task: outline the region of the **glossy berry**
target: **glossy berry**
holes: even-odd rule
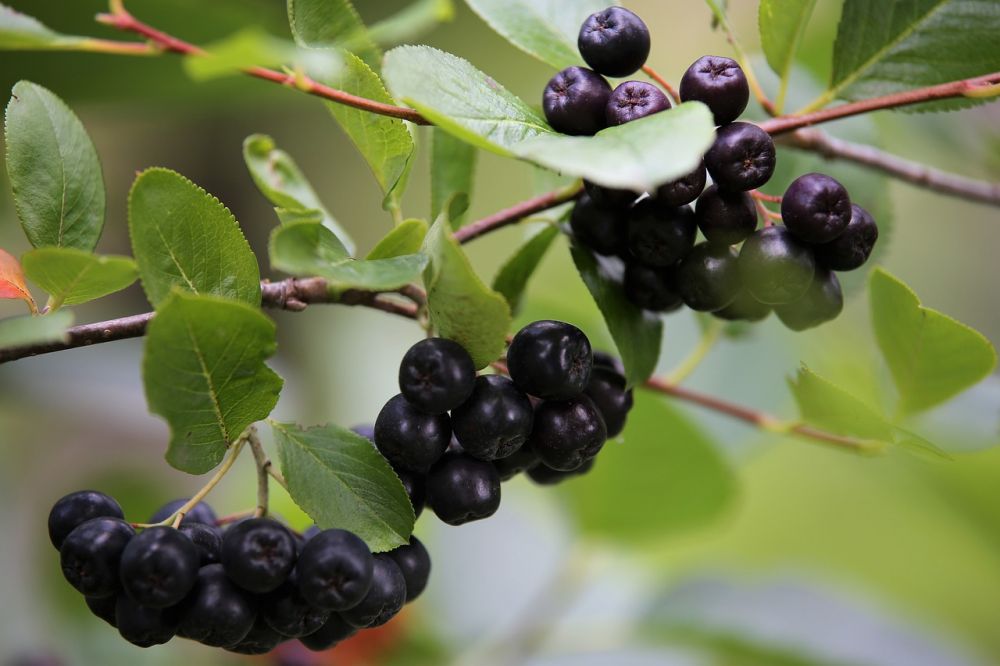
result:
[[[429,414],[443,414],[464,402],[472,392],[476,376],[475,366],[467,351],[456,342],[442,338],[429,338],[414,344],[403,357],[399,371],[399,384],[401,393],[411,405]]]
[[[776,307],[775,312],[784,325],[794,331],[801,331],[818,326],[834,319],[840,314],[843,308],[843,297],[840,283],[835,273],[821,269],[817,273],[809,288],[801,298],[794,302]]]
[[[707,171],[702,161],[695,170],[688,174],[658,187],[654,194],[654,198],[659,205],[670,207],[677,207],[685,205],[697,199],[704,189],[707,181]]]
[[[299,639],[306,648],[313,651],[324,651],[330,649],[338,643],[356,634],[358,629],[345,621],[339,613],[332,613],[322,627],[315,632]]]
[[[878,229],[874,219],[866,210],[857,205],[851,205],[852,213],[850,221],[842,233],[835,240],[813,247],[818,265],[831,270],[848,271],[861,267],[868,259],[878,238]]]
[[[55,548],[59,549],[68,534],[81,524],[93,518],[101,517],[124,518],[124,514],[121,507],[116,500],[103,493],[87,490],[83,490],[66,495],[57,501],[49,513],[48,522],[48,530],[50,539]]]
[[[222,532],[219,528],[199,523],[185,522],[180,526],[179,531],[187,537],[195,546],[199,555],[199,566],[218,563],[221,557]]]
[[[608,99],[606,107],[606,121],[609,126],[617,126],[670,109],[671,105],[665,94],[654,85],[638,81],[626,81],[616,87]]]
[[[464,452],[471,456],[485,460],[492,460],[509,456],[521,447],[530,435],[533,419],[533,408],[527,395],[517,388],[510,379],[497,375],[480,376],[476,381],[476,387],[471,397],[452,413],[452,424],[455,435]]]
[[[604,208],[627,209],[637,200],[639,195],[630,190],[610,188],[598,185],[592,182],[584,180],[584,188],[587,196],[598,206]]]
[[[227,651],[245,655],[262,655],[270,652],[287,639],[269,626],[262,616],[258,616],[250,631],[240,642],[233,646],[225,646]]]
[[[535,483],[542,486],[554,486],[566,481],[583,475],[590,471],[594,465],[594,459],[590,459],[576,469],[571,471],[556,470],[543,464],[538,465],[527,472],[527,476]]]
[[[584,194],[575,204],[570,216],[570,226],[575,240],[581,245],[601,255],[618,255],[626,249],[628,236],[628,210],[623,208],[603,207],[596,204],[588,194]]]
[[[720,128],[713,144],[705,156],[705,164],[714,182],[721,188],[731,191],[746,191],[758,188],[767,183],[773,174],[776,162],[776,154],[774,144],[769,134],[756,125],[742,122],[735,122]]]
[[[811,250],[801,243],[784,227],[774,226],[760,229],[744,242],[740,254],[739,265],[744,284],[751,295],[760,302],[773,305],[789,303],[799,299],[809,287],[815,272],[815,261]]]
[[[398,565],[386,554],[382,553],[374,556],[374,565],[372,581],[369,591],[361,601],[348,610],[341,612],[341,616],[347,623],[359,628],[366,628],[380,626],[392,619],[402,608],[406,599],[406,580]]]
[[[585,393],[593,402],[598,409],[606,426],[606,435],[609,439],[618,436],[624,428],[628,414],[633,405],[633,397],[632,390],[626,388],[625,378],[618,372],[603,367],[594,369],[589,383]]]
[[[117,627],[122,638],[136,646],[146,648],[167,643],[176,635],[179,624],[179,618],[175,609],[155,609],[143,606],[124,594],[117,596],[115,618]]]
[[[406,585],[406,603],[411,602],[420,596],[428,582],[431,570],[431,560],[427,549],[417,537],[411,536],[409,544],[397,548],[388,552],[388,556],[395,562],[402,572]]]
[[[200,523],[212,525],[216,525],[217,515],[211,506],[204,502],[198,502],[184,517],[183,522],[187,522]],[[180,498],[167,503],[160,508],[149,518],[148,523],[153,524],[162,522],[169,518],[189,500],[184,498]]]
[[[700,58],[689,67],[681,79],[679,90],[682,101],[698,101],[707,105],[713,114],[715,125],[724,125],[737,119],[747,106],[749,99],[749,87],[747,79],[742,69],[736,61],[725,57],[707,55]]]
[[[492,461],[501,481],[507,481],[539,464],[540,460],[530,445],[526,444],[509,456]]]
[[[494,514],[499,507],[501,495],[500,488],[500,479],[495,467],[489,462],[479,460],[463,454],[447,454],[431,471],[427,478],[427,498],[428,504],[439,518],[447,524],[455,526],[486,518]]]
[[[740,288],[740,276],[737,264],[738,253],[731,246],[706,243],[699,243],[677,267],[676,276],[677,291],[686,305],[696,311],[710,312],[724,308],[734,300]]]
[[[535,416],[535,424],[530,441],[531,446],[545,465],[563,471],[570,471],[578,468],[598,453],[607,439],[607,429],[599,410],[589,397],[583,395],[564,401],[545,401],[537,406]]]
[[[297,565],[298,584],[304,598],[315,607],[328,611],[342,611],[354,606],[364,598],[372,583],[373,557],[366,543],[349,531],[338,529],[323,530],[304,546]]]
[[[668,312],[676,310],[684,304],[676,290],[673,268],[661,268],[651,267],[635,261],[626,264],[623,285],[626,298],[631,302],[641,308],[654,312]]]
[[[376,447],[393,466],[419,473],[425,473],[446,450],[452,435],[449,417],[445,414],[437,415],[429,415],[421,411],[411,404],[401,395],[396,395],[385,404],[376,419],[374,435]]]
[[[747,290],[741,290],[731,304],[712,313],[714,317],[729,321],[737,321],[756,322],[765,319],[772,312],[772,306],[758,302]]]
[[[165,608],[177,604],[190,592],[196,581],[200,558],[198,550],[188,537],[172,527],[160,526],[147,528],[131,539],[123,552],[120,564],[122,586],[127,594],[138,603],[148,608]]]
[[[244,639],[254,624],[257,614],[252,596],[234,584],[226,574],[222,564],[212,564],[200,568],[194,589],[178,608],[182,619],[177,633],[181,636],[215,648],[235,645]]]
[[[587,384],[592,366],[592,348],[586,335],[577,327],[564,322],[548,320],[540,320],[525,326],[514,337],[507,352],[507,363],[510,377],[520,390],[530,395],[544,399],[565,399],[581,393]]]
[[[394,469],[403,486],[407,494],[414,511],[415,517],[419,517],[424,509],[426,499],[425,480],[425,475],[412,472],[403,469],[395,468]]]
[[[85,597],[86,605],[93,615],[103,620],[113,627],[117,628],[116,611],[117,599],[117,595],[114,595],[100,598],[89,597]]]
[[[628,232],[628,245],[630,254],[644,264],[656,267],[666,267],[675,263],[685,256],[694,245],[697,231],[697,224],[693,213],[688,206],[676,208],[658,205],[653,199],[646,199],[636,204],[629,219]]]
[[[852,216],[852,205],[847,191],[842,184],[830,177],[820,173],[808,173],[794,180],[783,195],[781,206],[782,221],[791,233],[804,242],[817,244],[830,242],[839,236],[847,228]]]
[[[589,69],[575,66],[562,70],[550,79],[544,90],[542,105],[546,119],[552,128],[558,132],[570,135],[593,135],[607,126],[606,113],[606,106],[612,90],[608,82],[599,74]]]
[[[237,585],[250,592],[265,593],[276,589],[289,577],[296,560],[297,548],[295,539],[286,527],[276,521],[263,518],[252,518],[233,525],[226,530],[223,537],[221,560],[227,574]]]
[[[745,192],[731,192],[719,189],[714,183],[701,194],[696,205],[695,214],[699,229],[708,241],[721,244],[734,244],[742,242],[757,228],[758,217],[756,206],[750,194]]]
[[[302,595],[294,574],[278,588],[260,599],[259,608],[260,617],[275,631],[285,637],[296,638],[311,634],[319,630],[325,623],[330,615],[329,611],[320,610],[308,602]]]
[[[601,350],[596,350],[593,352],[594,360],[594,368],[603,367],[614,371],[620,374],[624,374],[624,367],[620,359],[611,353]]]
[[[99,598],[115,594],[120,588],[119,566],[124,549],[135,534],[134,529],[122,519],[110,517],[100,517],[91,519],[78,526],[66,536],[60,549],[61,569],[67,581],[84,596]]]
[[[578,48],[586,63],[596,71],[607,76],[618,77],[628,76],[638,70],[644,65],[649,54],[651,44],[649,30],[645,23],[634,13],[621,7],[610,7],[591,15],[583,22],[578,38]]]

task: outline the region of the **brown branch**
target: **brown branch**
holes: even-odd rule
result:
[[[682,104],[681,99],[677,89],[673,87],[670,83],[648,64],[641,67],[644,73],[658,84],[668,93],[675,105]]]
[[[786,136],[784,142],[793,147],[814,152],[827,159],[843,159],[889,175],[910,184],[944,194],[995,206],[1000,206],[1000,184],[968,178],[937,169],[923,164],[905,159],[870,146],[850,142],[835,138],[817,129],[803,129]]]
[[[583,192],[582,186],[575,185],[570,187],[550,192],[524,201],[494,214],[471,223],[461,228],[454,233],[454,238],[460,243],[465,243],[498,229],[518,222],[537,213],[553,208],[578,198]]]

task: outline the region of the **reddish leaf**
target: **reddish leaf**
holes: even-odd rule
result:
[[[33,313],[37,312],[37,307],[26,285],[24,275],[20,263],[16,258],[0,248],[0,298],[7,299],[19,299],[25,301]]]

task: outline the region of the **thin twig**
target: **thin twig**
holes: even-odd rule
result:
[[[269,478],[267,470],[271,463],[254,429],[252,427],[247,438],[255,463],[257,475],[257,505],[252,516],[259,518],[267,515],[269,506]]]
[[[550,209],[578,198],[583,192],[582,185],[575,184],[569,187],[544,194],[527,200],[462,227],[454,233],[454,238],[460,243],[464,243],[508,225],[513,224],[540,212]]]
[[[663,77],[648,64],[643,66],[642,71],[664,89],[671,98],[675,105],[681,104],[681,99],[678,91]]]

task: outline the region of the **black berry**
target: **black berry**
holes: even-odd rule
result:
[[[305,544],[297,565],[297,575],[299,587],[305,599],[318,608],[328,611],[342,611],[354,606],[364,598],[372,584],[373,557],[366,543],[349,531],[338,529],[330,529],[322,532]]]
[[[628,235],[628,209],[598,206],[589,195],[584,194],[575,204],[570,216],[570,225],[574,238],[582,245],[601,255],[618,255],[626,249]]]
[[[772,306],[758,302],[747,290],[741,290],[731,304],[712,313],[714,317],[729,321],[741,321],[754,322],[763,320],[772,312]]]
[[[619,358],[608,352],[601,350],[596,350],[593,352],[594,360],[594,368],[603,367],[614,371],[620,374],[624,374],[624,366]]]
[[[563,471],[575,470],[598,453],[607,439],[607,429],[599,410],[588,396],[583,395],[564,401],[544,401],[536,408],[535,423],[530,442],[531,446],[545,465]]]
[[[124,518],[124,514],[120,505],[112,497],[96,491],[85,490],[68,494],[57,501],[49,513],[48,522],[48,530],[50,539],[55,548],[59,549],[67,535],[78,526],[90,519],[100,517]]]
[[[464,452],[471,456],[485,460],[492,460],[509,456],[521,447],[530,435],[533,419],[533,408],[529,399],[510,379],[497,375],[480,376],[471,397],[452,413],[452,428]]]
[[[195,585],[201,555],[188,537],[172,527],[159,526],[146,529],[131,539],[123,552],[120,563],[121,582],[126,593],[139,604],[148,608],[166,608],[180,602]]]
[[[374,566],[371,587],[361,602],[349,609],[341,612],[341,616],[347,623],[359,628],[364,628],[380,626],[392,619],[402,608],[406,599],[406,581],[402,572],[393,559],[383,553],[374,556]]]
[[[683,303],[676,290],[674,267],[664,268],[651,267],[636,261],[630,261],[626,265],[624,276],[624,291],[627,299],[638,307],[655,312],[669,312],[678,309]]]
[[[331,648],[340,642],[354,635],[359,630],[345,621],[339,613],[332,613],[324,625],[315,632],[299,639],[306,648],[313,651],[324,651]]]
[[[585,393],[593,402],[598,409],[605,423],[607,438],[613,438],[620,434],[624,428],[627,416],[633,405],[633,397],[632,390],[626,388],[625,378],[619,373],[613,370],[601,367],[593,370],[590,381]]]
[[[398,468],[393,468],[401,482],[408,496],[410,502],[413,508],[415,517],[419,517],[424,509],[426,497],[425,482],[425,475],[412,472]]]
[[[517,475],[530,469],[541,462],[529,444],[526,444],[509,456],[492,461],[501,481],[507,481],[513,478]]]
[[[749,99],[749,87],[747,79],[740,65],[734,60],[724,57],[707,55],[700,58],[691,65],[682,77],[678,91],[683,102],[698,101],[707,105],[711,111],[716,125],[724,125],[737,119],[747,106]]]
[[[296,581],[295,572],[293,575],[278,588],[264,596],[259,602],[259,612],[264,621],[275,631],[285,637],[296,638],[311,634],[319,630],[325,623],[330,615],[329,611],[320,610],[308,602],[303,596]]]
[[[398,547],[387,554],[395,562],[402,572],[406,586],[406,603],[413,602],[425,589],[429,579],[431,568],[431,560],[427,549],[417,537],[412,536],[408,545]]]
[[[219,528],[199,523],[185,522],[180,526],[179,531],[189,538],[197,549],[199,556],[199,566],[218,563],[221,557],[222,532]]]
[[[710,312],[724,308],[734,300],[740,288],[740,276],[737,264],[738,255],[735,249],[727,245],[718,245],[704,242],[695,246],[679,265],[676,272],[677,291],[687,306],[696,311]]]
[[[631,255],[646,265],[658,267],[665,267],[674,264],[686,255],[694,245],[697,229],[697,224],[693,213],[689,207],[672,207],[659,205],[654,199],[645,199],[636,204],[631,213],[628,228],[628,245]]]
[[[90,597],[85,597],[85,602],[92,614],[106,622],[113,627],[117,628],[116,612],[117,598],[116,594],[111,596],[98,598]]]
[[[793,302],[801,297],[809,287],[815,272],[815,261],[811,250],[801,243],[784,227],[774,226],[760,229],[744,242],[740,254],[739,265],[744,284],[751,295],[759,302],[774,305]]]
[[[527,471],[527,475],[534,483],[544,486],[553,486],[587,473],[594,467],[594,459],[590,459],[584,463],[577,469],[569,471],[556,470],[543,464],[540,464]]]
[[[839,236],[847,228],[852,216],[852,208],[850,198],[844,186],[831,177],[817,173],[808,173],[794,180],[783,195],[781,206],[782,221],[789,231],[802,241],[818,244],[830,242]]]
[[[750,194],[746,192],[731,192],[719,189],[714,183],[706,189],[697,200],[695,213],[699,229],[709,242],[724,244],[734,244],[744,241],[756,228],[758,219],[756,206]]]
[[[705,187],[707,180],[707,174],[703,160],[694,171],[684,176],[660,186],[654,193],[654,197],[658,204],[670,207],[677,207],[685,205],[697,199]]]
[[[139,647],[146,648],[167,643],[176,635],[179,623],[179,617],[175,609],[155,609],[143,606],[124,594],[117,596],[115,618],[117,627],[121,636],[127,641]]]
[[[431,415],[424,413],[411,404],[400,394],[390,399],[381,410],[376,420],[374,433],[376,447],[393,466],[419,473],[425,473],[446,450],[452,435],[449,417],[445,414]]]
[[[217,518],[215,511],[207,503],[199,502],[184,517],[183,522],[191,522],[215,525]],[[164,505],[153,514],[147,522],[153,524],[162,522],[169,518],[189,500],[182,498],[171,501]]]
[[[775,169],[776,155],[774,144],[769,134],[756,125],[742,122],[736,122],[720,128],[713,144],[705,156],[705,164],[714,182],[721,188],[732,191],[748,191],[762,186],[770,179]]]
[[[525,326],[514,337],[508,350],[507,363],[510,377],[522,392],[544,399],[565,399],[581,393],[587,384],[592,366],[592,349],[588,338],[579,328],[564,322],[548,320],[540,320]]]
[[[411,347],[401,361],[399,372],[399,384],[401,393],[411,405],[429,414],[443,414],[464,402],[472,392],[476,376],[476,370],[472,359],[464,348],[454,341],[441,338],[423,339]]]
[[[643,21],[635,13],[620,7],[611,7],[590,15],[583,23],[578,38],[578,49],[588,65],[601,74],[614,77],[624,77],[636,72],[644,65],[649,54],[651,44],[649,30]]]
[[[122,519],[110,517],[99,517],[90,519],[78,526],[66,536],[60,549],[61,568],[67,581],[84,596],[95,597],[105,597],[115,594],[120,588],[119,567],[123,551],[135,533],[134,529]]]
[[[839,280],[834,272],[820,269],[809,287],[801,298],[794,302],[777,306],[775,310],[778,317],[790,330],[801,331],[818,326],[836,318],[843,309],[843,296]]]
[[[247,655],[262,655],[270,652],[287,639],[269,626],[262,616],[258,616],[248,634],[236,645],[224,647],[227,651]]]
[[[585,192],[596,205],[605,208],[609,208],[628,209],[638,199],[638,195],[631,190],[610,188],[598,185],[592,182],[584,180],[584,186]]]
[[[226,530],[223,537],[221,560],[227,574],[237,585],[250,592],[265,593],[276,589],[287,579],[295,564],[297,547],[295,539],[286,527],[276,521],[262,518],[252,518],[233,525]]]
[[[447,524],[456,526],[469,522],[486,518],[494,514],[499,506],[501,497],[499,476],[493,464],[461,454],[448,454],[433,468],[427,478],[427,502],[439,519]]]
[[[638,81],[627,81],[618,85],[611,94],[606,105],[606,120],[609,126],[621,125],[672,108],[669,100],[663,92],[654,85]]]
[[[244,639],[254,624],[257,613],[251,595],[235,585],[226,574],[222,564],[212,564],[200,568],[194,589],[178,608],[182,618],[178,633],[181,636],[211,647],[226,647],[235,645]]]
[[[543,109],[546,119],[553,129],[561,133],[571,135],[593,135],[607,126],[606,113],[607,103],[612,91],[608,82],[599,74],[589,69],[574,66],[565,69],[556,74],[546,85],[543,95]]]
[[[827,269],[839,271],[849,271],[860,267],[867,261],[878,238],[878,229],[874,219],[866,210],[857,205],[851,205],[852,213],[850,221],[842,233],[834,240],[814,247],[814,253],[818,264]]]

